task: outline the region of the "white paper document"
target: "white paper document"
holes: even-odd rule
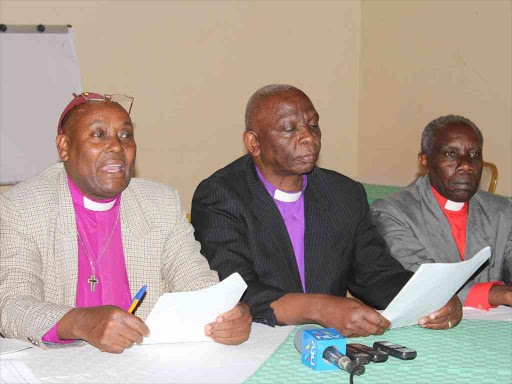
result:
[[[0,355],[2,355],[12,353],[30,348],[34,347],[29,343],[22,340],[14,339],[0,338]]]
[[[217,316],[232,309],[239,301],[248,286],[238,273],[234,273],[218,284],[202,290],[186,292],[167,293],[161,296],[147,318],[146,323],[150,330],[150,336],[144,339],[143,344],[175,343],[184,342],[193,342],[212,341],[212,339],[206,336],[204,329],[207,324],[215,321]]]
[[[35,383],[41,383],[41,381],[33,375],[33,374],[23,361],[17,360],[2,360],[0,363],[0,383],[3,384]]]
[[[491,255],[491,251],[490,247],[486,247],[469,260],[457,263],[444,263],[422,264],[408,282],[388,306],[381,314],[392,323],[392,328],[396,328],[413,325],[417,325],[419,319],[444,306],[449,300]]]

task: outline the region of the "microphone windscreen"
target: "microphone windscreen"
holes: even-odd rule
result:
[[[308,325],[301,327],[296,333],[294,337],[294,343],[296,348],[299,353],[302,353],[302,337],[305,330],[320,329],[322,329],[322,327],[318,325]]]

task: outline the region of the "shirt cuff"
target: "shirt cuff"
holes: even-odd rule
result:
[[[46,343],[52,343],[67,344],[77,341],[75,340],[63,340],[59,338],[58,333],[58,327],[59,323],[58,323],[52,328],[43,336],[42,341]]]
[[[497,282],[478,283],[474,285],[468,294],[465,302],[463,306],[471,307],[479,309],[487,310],[487,312],[490,308],[494,308],[497,306],[491,306],[489,303],[489,292],[493,285],[503,285],[503,282],[495,281]]]

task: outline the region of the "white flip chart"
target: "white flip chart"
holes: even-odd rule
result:
[[[14,184],[37,175],[49,166],[60,160],[55,146],[55,138],[57,134],[57,125],[61,113],[73,97],[72,92],[81,93],[80,68],[75,43],[74,29],[69,28],[68,33],[0,33],[1,52],[0,57],[0,184]]]

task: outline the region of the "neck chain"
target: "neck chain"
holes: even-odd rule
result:
[[[101,259],[107,248],[118,223],[120,215],[120,206],[118,212],[118,214],[114,226],[106,243],[95,262],[90,257],[83,241],[78,230],[77,231],[78,237],[88,259],[92,270],[91,277],[87,280],[91,286],[91,292],[95,292],[95,284],[98,284],[99,282],[95,275],[95,267]]]

